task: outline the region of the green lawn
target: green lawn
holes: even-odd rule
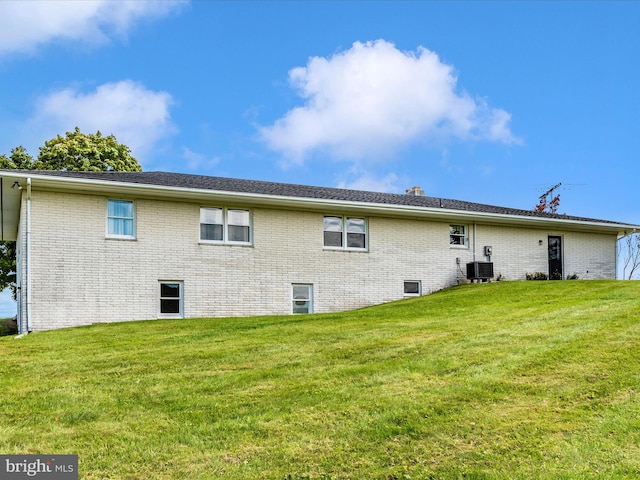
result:
[[[0,337],[0,453],[79,453],[81,478],[90,479],[457,479],[527,479],[640,478],[640,282],[606,281],[532,281],[465,285],[427,296],[347,313],[299,316],[137,322],[95,326],[32,334],[20,339]]]

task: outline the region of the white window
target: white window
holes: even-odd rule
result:
[[[234,210],[230,209],[226,211],[227,215],[227,220],[228,234],[227,241],[231,242],[246,243],[250,243],[250,215],[248,210]]]
[[[179,281],[161,281],[159,284],[160,291],[159,300],[159,317],[176,318],[183,318],[183,283]]]
[[[135,213],[133,201],[119,200],[115,200],[109,199],[107,207],[107,236],[115,238],[135,238]]]
[[[224,222],[223,218],[224,216],[222,208],[200,208],[200,239],[208,241],[223,241]]]
[[[343,247],[343,217],[338,217],[324,216],[324,247]]]
[[[451,224],[450,227],[450,247],[467,247],[468,244],[467,229],[465,225],[455,225]]]
[[[331,216],[324,216],[324,246],[330,248],[337,248],[363,250],[367,249],[367,231],[366,220],[363,218]]]
[[[304,314],[313,313],[313,285],[307,284],[292,284],[292,313],[297,314]]]
[[[404,296],[417,296],[421,295],[421,281],[404,281]]]
[[[200,210],[200,240],[206,242],[234,243],[241,244],[250,244],[252,240],[251,235],[251,218],[249,210],[203,207]]]

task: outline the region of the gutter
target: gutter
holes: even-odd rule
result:
[[[624,232],[622,235],[618,236],[618,241],[623,239],[634,234],[638,233],[636,228],[633,228],[631,232],[624,231]]]
[[[257,205],[288,209],[290,208],[320,211],[335,210],[346,210],[365,215],[378,215],[411,218],[425,218],[437,221],[464,221],[469,223],[522,225],[533,228],[569,228],[573,231],[584,231],[604,233],[619,233],[628,229],[640,226],[592,219],[554,218],[518,215],[509,213],[484,212],[476,210],[461,210],[446,208],[428,207],[352,201],[337,199],[328,199],[218,190],[123,182],[61,176],[57,177],[36,174],[31,176],[41,188],[63,191],[82,192],[93,195],[100,194],[104,195],[115,194],[130,196],[136,198],[170,198],[185,201],[206,202],[215,199],[241,205]],[[7,176],[12,177],[11,172],[7,172]]]

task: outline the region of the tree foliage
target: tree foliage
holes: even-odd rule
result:
[[[0,169],[29,169],[33,168],[34,160],[32,156],[27,153],[26,149],[22,146],[19,146],[11,150],[10,156],[0,155]]]
[[[103,136],[99,130],[96,134],[83,134],[77,126],[73,132],[66,132],[65,138],[59,135],[45,143],[40,149],[39,156],[32,166],[36,169],[47,170],[78,171],[142,171],[137,161],[131,154],[129,147],[118,142],[113,135]]]
[[[0,241],[0,289],[12,288],[11,289],[14,300],[16,299],[16,291],[15,287],[16,273],[15,274],[16,266],[16,241]]]
[[[21,146],[12,149],[10,156],[0,155],[0,169],[52,170],[69,171],[142,171],[141,167],[137,161],[131,154],[129,147],[118,142],[113,135],[103,136],[99,130],[94,134],[83,134],[77,126],[73,132],[66,132],[64,137],[58,135],[39,148],[40,152],[36,160]],[[16,242],[0,241],[0,291],[10,287],[15,300],[16,297]]]

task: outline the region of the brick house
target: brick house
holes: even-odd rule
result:
[[[17,240],[18,325],[21,332],[44,330],[103,322],[171,318],[237,316],[341,311],[429,293],[479,277],[522,281],[527,273],[539,271],[562,278],[575,274],[582,279],[615,279],[617,236],[638,226],[615,222],[542,213],[429,197],[414,189],[407,194],[392,194],[160,172],[61,172],[57,171],[0,171],[3,240]]]

